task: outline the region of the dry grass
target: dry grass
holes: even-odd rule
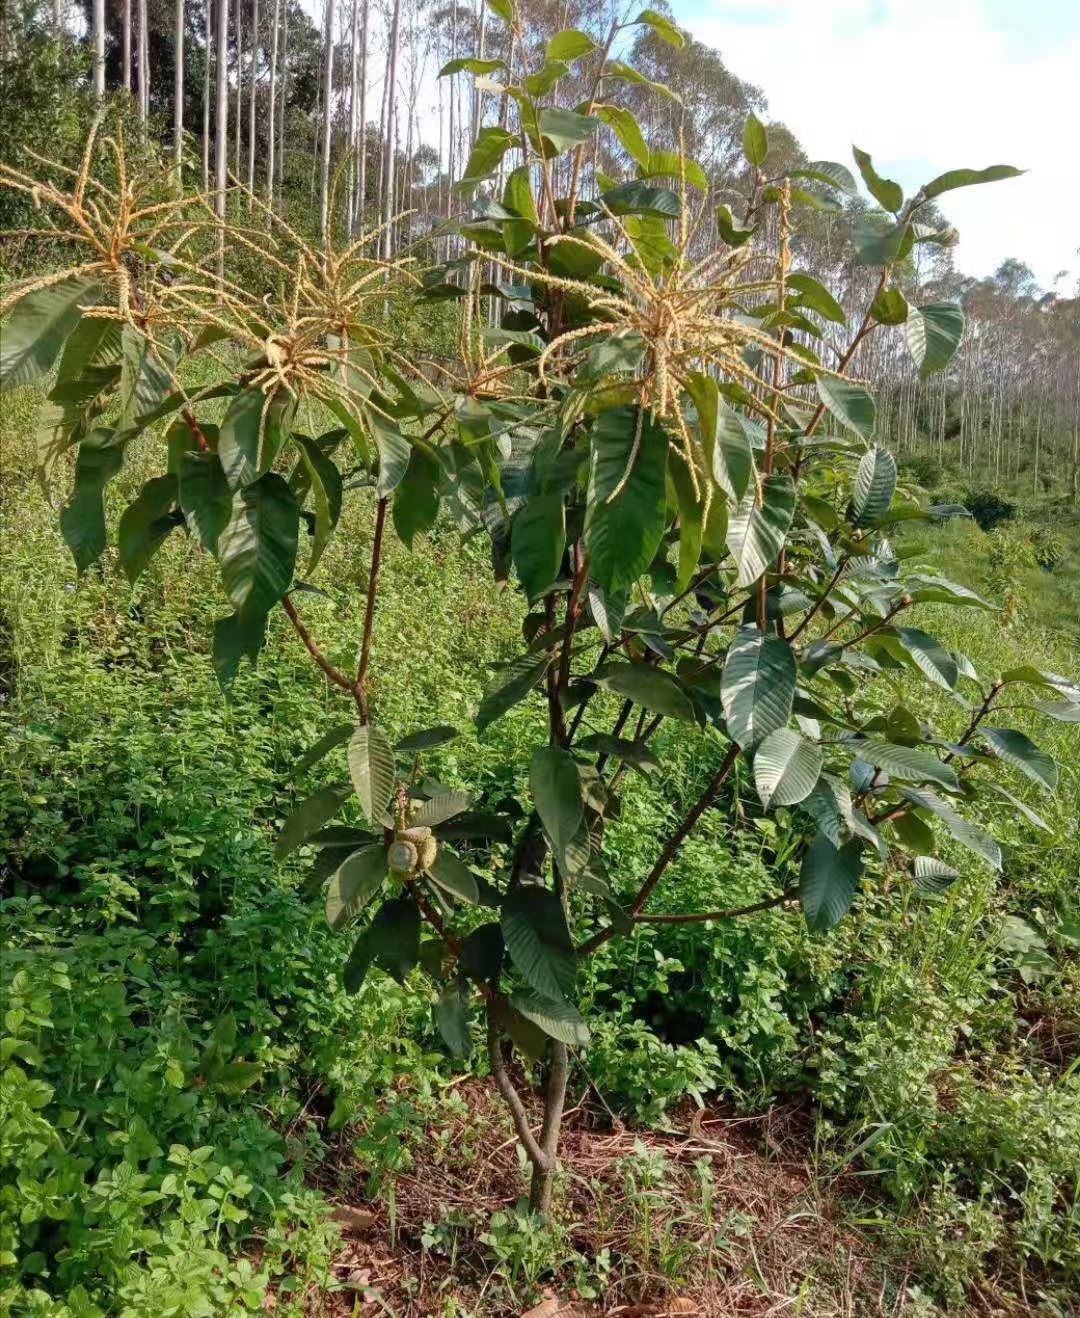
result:
[[[459,1089],[469,1116],[437,1120],[415,1151],[413,1166],[396,1179],[392,1214],[385,1191],[370,1205],[352,1193],[339,1214],[346,1240],[334,1266],[342,1291],[310,1296],[307,1312],[314,1318],[371,1312],[411,1318],[439,1315],[515,1318],[539,1302],[535,1318],[653,1318],[675,1313],[752,1318],[790,1314],[805,1318],[869,1318],[907,1313],[905,1276],[887,1276],[875,1256],[875,1246],[845,1221],[850,1208],[839,1186],[823,1189],[808,1155],[810,1130],[805,1117],[777,1110],[749,1119],[685,1111],[670,1132],[641,1134],[596,1126],[596,1113],[580,1107],[571,1114],[562,1145],[563,1178],[558,1213],[562,1226],[551,1247],[551,1258],[565,1261],[537,1278],[537,1284],[508,1287],[480,1234],[489,1230],[491,1216],[515,1202],[524,1190],[512,1132],[500,1104],[482,1081],[469,1081]],[[602,1276],[594,1261],[609,1260],[600,1300],[584,1301],[575,1290],[575,1279]]]

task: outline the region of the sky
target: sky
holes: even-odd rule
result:
[[[1029,264],[1043,288],[1070,294],[1080,273],[1080,0],[671,0],[675,20],[698,40],[717,49],[730,71],[764,91],[770,117],[786,122],[810,157],[852,163],[851,143],[871,153],[877,172],[900,182],[908,194],[946,169],[1006,163],[1028,170],[1022,178],[950,193],[941,199],[942,209],[961,232],[956,265],[974,278],[990,274],[1008,256]]]

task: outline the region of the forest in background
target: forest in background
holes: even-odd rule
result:
[[[132,112],[164,145],[188,142],[188,164],[224,203],[226,172],[314,234],[332,228],[351,236],[385,224],[384,256],[421,244],[443,259],[470,239],[454,227],[475,211],[475,189],[463,188],[472,144],[482,128],[505,128],[509,104],[497,74],[508,53],[509,29],[482,5],[327,0],[320,27],[292,0],[209,0],[204,4],[133,0],[111,7],[5,0],[0,127],[0,159],[18,165],[27,146],[53,156],[77,151],[98,91],[130,93]],[[873,387],[898,456],[930,455],[974,485],[1014,484],[1033,498],[1058,489],[1075,506],[1080,498],[1080,303],[1077,289],[1041,289],[1024,263],[1007,259],[991,277],[975,280],[958,271],[947,219],[931,207],[923,221],[940,236],[915,246],[895,281],[913,301],[960,300],[969,326],[961,349],[947,370],[925,381],[897,340],[877,337],[859,347],[853,368]],[[740,140],[747,113],[767,114],[767,96],[726,67],[722,55],[691,38],[677,48],[647,26],[625,39],[620,103],[639,119],[649,152],[683,151],[705,171],[692,181],[709,199],[738,213],[748,187]],[[803,201],[817,210],[816,223],[801,226],[795,264],[837,291],[844,312],[853,313],[872,289],[875,273],[859,262],[849,238],[866,218],[867,203],[849,198],[840,209],[809,188]],[[602,43],[617,5],[522,4],[530,57],[539,64],[555,20]],[[616,132],[598,133],[584,195],[630,160]],[[769,126],[772,159],[787,168],[809,163],[802,146],[780,123]],[[0,196],[0,223],[11,230],[27,223],[27,203]],[[586,93],[569,64],[557,87],[558,103],[571,107]],[[499,196],[514,153],[496,173],[490,196]],[[449,64],[456,76],[437,77]]]

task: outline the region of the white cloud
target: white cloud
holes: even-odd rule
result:
[[[772,116],[789,124],[812,157],[849,161],[852,140],[872,153],[880,172],[890,172],[910,189],[948,168],[1010,162],[1030,171],[1024,178],[950,194],[941,200],[951,221],[962,230],[957,264],[972,275],[985,275],[1009,255],[1025,260],[1048,288],[1061,268],[1069,269],[1068,290],[1080,272],[1080,172],[1074,140],[1080,120],[1080,31],[1062,32],[1058,45],[1031,50],[988,23],[977,0],[673,0],[676,17],[698,39],[719,49],[731,71],[763,88]]]

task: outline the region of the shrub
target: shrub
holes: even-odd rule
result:
[[[964,498],[964,503],[982,530],[988,533],[1000,524],[1013,518],[1016,512],[1016,505],[994,490],[983,490],[970,493]]]

